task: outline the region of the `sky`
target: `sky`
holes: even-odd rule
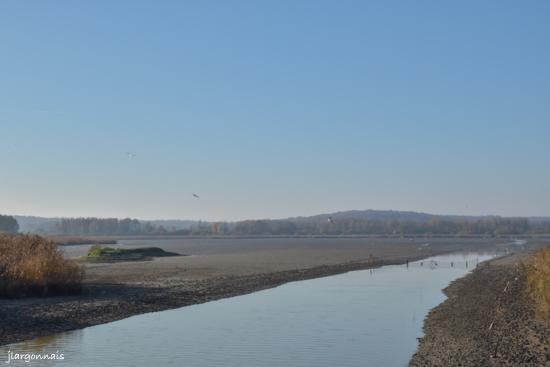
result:
[[[48,216],[78,216],[236,220],[248,218],[278,218],[355,209],[394,209],[446,214],[491,214],[509,216],[550,216],[550,1],[309,1],[299,0],[257,1],[6,1],[0,3],[0,156],[0,213]]]

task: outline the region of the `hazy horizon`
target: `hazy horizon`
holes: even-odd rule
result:
[[[77,3],[62,0],[54,3],[5,2],[0,16],[0,36],[6,57],[0,58],[0,154],[5,157],[0,182],[0,213],[54,217],[196,218],[209,221],[302,216],[359,208],[502,216],[550,216],[550,143],[550,42],[550,2],[486,1],[401,3],[349,1],[338,2],[284,1],[259,4],[255,2],[154,2],[130,1]]]
[[[208,220],[201,218],[167,218],[163,217],[147,218],[143,218],[127,216],[112,217],[106,216],[93,216],[89,215],[81,216],[45,216],[30,214],[8,213],[0,213],[0,215],[9,215],[13,216],[45,218],[50,219],[73,218],[84,218],[88,217],[103,218],[115,218],[119,219],[128,218],[139,220],[143,222],[152,221],[189,221],[226,222],[236,222],[246,220],[282,220],[292,218],[310,217],[320,215],[329,215],[339,213],[355,211],[378,211],[382,212],[386,211],[415,213],[420,214],[425,214],[438,216],[479,217],[489,217],[493,216],[498,217],[500,215],[492,214],[467,214],[445,213],[435,213],[422,211],[391,209],[349,209],[347,210],[330,211],[326,212],[306,214],[302,215],[292,215],[284,217],[240,218],[232,220],[224,219],[216,219]],[[500,216],[500,217],[521,218],[550,218],[550,216],[529,216]]]

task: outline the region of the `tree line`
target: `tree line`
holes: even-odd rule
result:
[[[14,234],[18,232],[19,230],[19,225],[17,221],[14,217],[6,215],[0,215],[0,233],[5,233]]]
[[[423,221],[405,220],[334,218],[267,220],[247,220],[236,222],[201,222],[186,229],[176,229],[128,218],[123,219],[111,218],[91,218],[65,218],[58,221],[49,233],[61,235],[168,235],[216,236],[231,235],[237,236],[274,235],[426,235],[469,235],[488,236],[513,235],[550,233],[550,220],[531,221],[527,218],[513,218],[491,217],[476,219],[461,219],[438,217]],[[16,233],[18,229],[17,221],[11,217],[5,216],[0,216],[0,232]]]
[[[148,222],[142,222],[136,219],[124,218],[126,219],[108,218],[97,218],[91,217],[89,218],[64,218],[55,224],[52,232],[56,234],[67,235],[135,235],[164,234],[168,232],[162,225],[156,226]]]
[[[526,218],[506,218],[492,217],[487,219],[469,220],[434,219],[425,222],[390,220],[365,220],[349,219],[318,221],[267,220],[247,220],[234,223],[217,222],[213,223],[202,223],[187,230],[181,230],[176,234],[199,235],[485,235],[490,236],[550,233],[550,222],[544,222],[533,224]]]

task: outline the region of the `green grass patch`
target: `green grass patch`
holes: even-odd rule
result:
[[[99,245],[95,245],[90,248],[90,249],[87,255],[88,258],[94,258],[109,257],[123,255],[128,250],[121,249],[117,249],[110,247],[104,247]]]
[[[85,260],[94,261],[121,261],[144,260],[150,260],[154,257],[180,256],[180,254],[165,251],[157,247],[153,247],[133,248],[129,249],[106,247],[98,245],[94,245],[89,250]]]

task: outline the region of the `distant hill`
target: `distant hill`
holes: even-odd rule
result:
[[[296,222],[322,222],[327,221],[329,217],[335,220],[357,220],[380,221],[395,221],[419,223],[425,223],[433,219],[475,221],[483,219],[496,218],[500,218],[497,216],[478,216],[456,215],[441,215],[410,211],[382,210],[353,210],[322,214],[304,217],[292,217],[287,219]],[[538,217],[538,221],[550,221],[550,218]]]
[[[335,220],[359,220],[382,221],[408,221],[421,223],[429,221],[429,220],[438,217],[435,215],[424,213],[408,211],[380,210],[351,210],[349,211],[344,211],[305,217],[298,217],[288,218],[288,220],[299,222],[325,222],[330,217]]]

